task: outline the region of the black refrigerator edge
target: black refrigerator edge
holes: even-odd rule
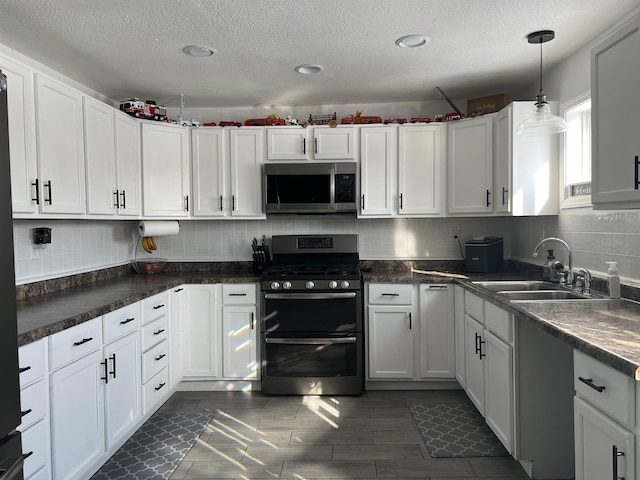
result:
[[[7,103],[7,84],[5,76],[0,69],[0,393],[0,480],[23,480],[23,458],[20,432],[16,430],[21,421],[19,379],[15,281],[11,191],[8,114]]]

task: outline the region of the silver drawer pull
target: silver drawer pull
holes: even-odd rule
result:
[[[600,386],[596,385],[593,383],[593,379],[589,378],[585,378],[580,376],[581,377],[578,377],[579,380],[587,385],[600,393],[604,391],[606,387],[604,386]]]

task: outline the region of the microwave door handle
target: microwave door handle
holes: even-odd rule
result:
[[[330,203],[329,207],[332,211],[337,209],[337,205],[335,195],[336,197],[335,178],[336,174],[335,167],[329,170],[330,178]]]

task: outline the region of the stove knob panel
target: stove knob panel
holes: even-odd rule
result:
[[[292,286],[291,282],[287,281],[284,281],[282,287],[286,290],[290,289]]]
[[[350,284],[348,281],[344,280],[342,282],[341,280],[340,287],[343,289],[349,288]]]
[[[333,289],[337,288],[338,284],[337,282],[332,280],[328,283],[328,287],[331,289]]]
[[[280,287],[280,283],[276,281],[275,281],[270,284],[270,288],[273,290],[278,290]]]
[[[315,287],[315,283],[312,281],[307,281],[305,285],[306,288],[309,289],[313,289]]]

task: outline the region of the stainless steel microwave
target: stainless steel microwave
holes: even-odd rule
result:
[[[264,165],[264,188],[265,210],[267,214],[284,214],[288,213],[301,214],[356,213],[357,183],[357,162],[345,162],[343,163],[269,163]]]

